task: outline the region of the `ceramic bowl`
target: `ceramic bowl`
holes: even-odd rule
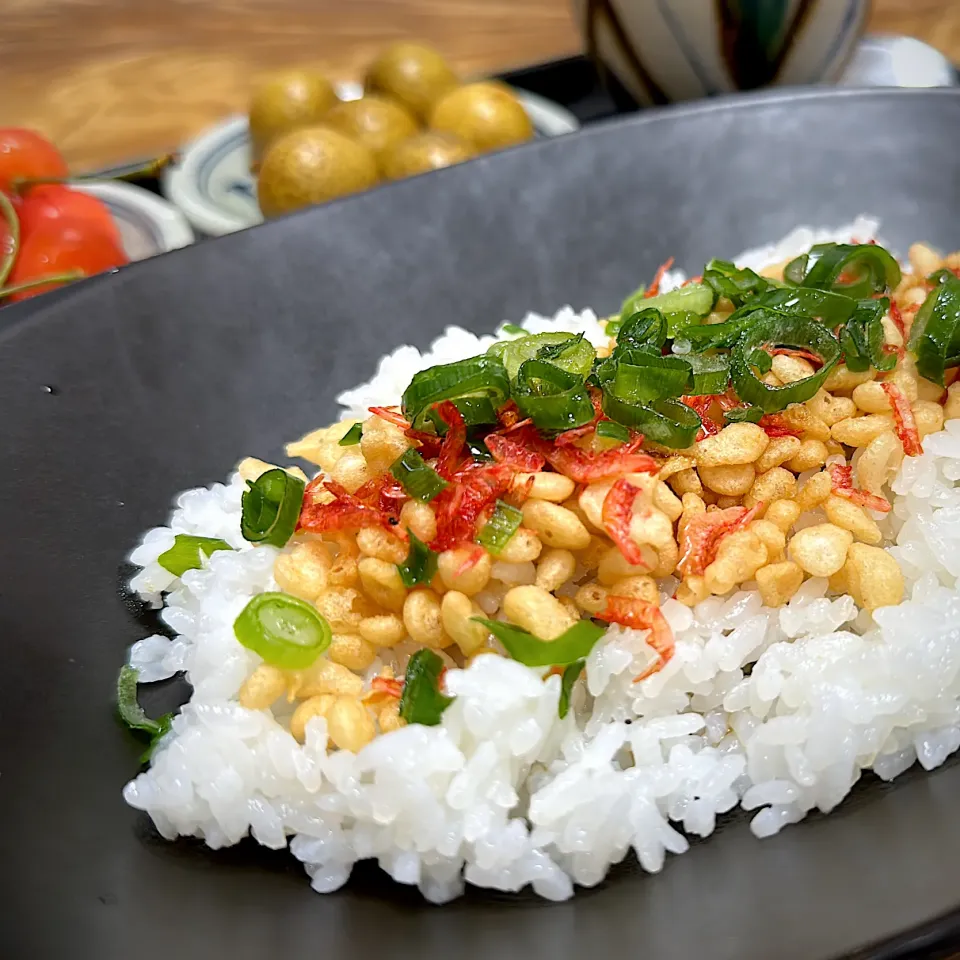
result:
[[[773,85],[795,85],[837,80],[864,28],[869,6],[868,0],[618,0],[573,0],[573,7],[590,55],[618,78],[640,104],[660,104]]]

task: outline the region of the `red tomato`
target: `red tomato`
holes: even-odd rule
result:
[[[125,264],[129,261],[121,246],[95,223],[85,220],[63,217],[41,222],[23,242],[13,270],[8,280],[8,287],[49,276],[61,275],[73,270],[80,270],[87,277]],[[61,284],[46,284],[10,296],[6,302],[26,299],[57,288]]]
[[[2,263],[13,249],[12,234],[11,234],[8,222],[5,216],[0,215],[0,263]],[[18,197],[15,195],[8,198],[19,215],[19,210],[20,202]]]
[[[26,239],[42,222],[63,218],[85,220],[97,225],[120,246],[121,240],[118,228],[107,206],[95,196],[61,185],[39,185],[26,192],[19,211],[21,236]]]
[[[40,134],[30,130],[19,128],[0,128],[0,189],[8,190],[12,179],[20,177],[43,177],[60,178],[68,176],[69,172],[65,161],[55,146]]]

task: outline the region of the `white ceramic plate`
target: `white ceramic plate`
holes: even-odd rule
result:
[[[175,206],[143,188],[128,183],[112,181],[85,181],[71,186],[97,197],[106,204],[118,226],[125,253],[132,260],[140,260],[188,245],[194,241],[194,233],[183,214]]]
[[[183,148],[179,165],[166,169],[161,186],[168,199],[179,207],[197,230],[210,235],[223,235],[252,226],[262,221],[255,194],[255,181],[250,172],[250,148],[247,116],[239,115],[227,119],[206,131]],[[551,101],[526,91],[516,90],[539,136],[557,136],[575,131],[580,126],[573,114]],[[337,95],[344,100],[358,99],[363,93],[359,84],[338,84]]]

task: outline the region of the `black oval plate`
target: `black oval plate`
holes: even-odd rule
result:
[[[867,211],[884,217],[883,235],[900,250],[920,237],[953,250],[960,245],[960,93],[876,91],[789,93],[651,113],[470,163],[138,265],[41,301],[3,311],[0,345],[3,468],[0,472],[0,522],[4,560],[0,591],[0,864],[4,888],[0,956],[35,960],[307,957],[414,956],[426,959],[609,955],[678,958],[825,958],[849,953],[889,958],[952,933],[960,896],[959,766],[926,775],[913,771],[887,787],[868,777],[832,817],[813,816],[766,842],[754,839],[740,816],[654,877],[621,865],[602,887],[561,905],[475,891],[439,910],[371,868],[359,868],[344,892],[319,897],[294,859],[247,844],[215,854],[196,841],[165,842],[121,800],[121,786],[135,773],[141,745],[118,728],[110,710],[116,669],[144,626],[119,594],[123,558],[143,530],[163,520],[176,490],[221,479],[241,455],[278,456],[281,443],[333,418],[337,392],[371,376],[378,356],[403,341],[424,346],[451,322],[483,332],[532,308],[548,314],[566,303],[609,310],[669,254],[696,272],[707,258],[778,238],[798,223],[837,225]]]

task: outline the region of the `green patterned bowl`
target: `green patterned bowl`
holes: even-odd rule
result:
[[[660,104],[774,85],[795,85],[837,80],[864,29],[870,0],[572,0],[589,54],[603,67],[612,72],[641,104]]]

